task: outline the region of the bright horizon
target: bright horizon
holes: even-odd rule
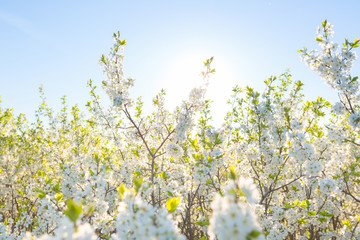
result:
[[[22,1],[1,3],[0,10],[0,25],[2,30],[0,63],[2,67],[0,73],[0,107],[14,108],[15,114],[24,113],[31,122],[34,118],[34,112],[40,104],[38,89],[43,84],[49,107],[59,110],[62,95],[67,96],[69,106],[76,104],[83,110],[89,97],[86,83],[91,78],[99,87],[105,78],[97,61],[102,54],[107,55],[112,44],[112,33],[120,31],[122,39],[128,41],[125,50],[125,75],[136,79],[135,86],[131,92],[134,99],[141,95],[148,110],[152,99],[163,87],[167,91],[168,107],[173,108],[186,98],[191,88],[201,80],[200,73],[205,59],[213,56],[216,73],[211,79],[206,98],[214,101],[212,115],[218,124],[225,115],[226,100],[230,98],[232,87],[249,85],[259,91],[263,88],[263,80],[273,75],[279,75],[289,68],[294,80],[304,81],[306,99],[314,99],[321,96],[332,102],[336,101],[338,95],[332,90],[300,60],[297,50],[305,46],[311,48],[315,47],[316,29],[325,18],[334,26],[336,42],[342,43],[346,37],[353,40],[360,35],[356,19],[360,5],[357,1],[347,1],[348,5],[335,1],[305,1],[298,3],[287,1],[206,1],[173,3],[162,1],[137,1],[137,4],[124,1],[108,1],[104,2],[88,1],[64,1],[60,3],[41,1],[34,2]],[[359,64],[355,63],[353,70],[355,74],[359,73]],[[105,94],[99,89],[104,102],[108,102]]]

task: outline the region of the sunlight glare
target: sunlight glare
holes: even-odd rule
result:
[[[167,106],[170,111],[174,110],[176,106],[181,105],[182,101],[188,98],[189,93],[191,89],[200,85],[204,82],[201,73],[204,69],[203,61],[212,56],[206,56],[202,54],[186,54],[169,63],[170,67],[165,72],[163,79],[163,85],[167,95]],[[228,108],[226,103],[231,93],[232,88],[236,85],[236,75],[233,74],[233,69],[224,56],[214,56],[214,60],[212,66],[217,71],[210,78],[208,90],[204,98],[213,100],[212,106],[212,110],[216,109],[216,112],[212,111],[213,120],[214,125],[219,127],[220,122],[222,122]]]

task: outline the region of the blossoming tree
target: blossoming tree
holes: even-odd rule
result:
[[[128,91],[134,84],[134,79],[125,77],[123,64],[125,40],[120,40],[119,33],[114,34],[114,44],[108,56],[103,55],[100,59],[106,78],[101,84],[111,101],[111,106],[103,106],[93,81],[88,82],[91,99],[86,105],[91,114],[84,116],[76,105],[69,109],[63,97],[63,109],[57,114],[47,105],[45,95],[40,91],[43,102],[36,113],[36,122],[29,124],[23,115],[14,116],[11,110],[0,108],[0,239],[233,239],[360,239],[360,172],[359,168],[360,100],[358,78],[350,75],[356,55],[353,50],[360,45],[358,38],[353,43],[347,39],[341,48],[331,40],[334,28],[325,20],[319,28],[316,39],[321,50],[299,50],[302,60],[315,71],[339,94],[339,102],[332,105],[321,97],[314,101],[304,101],[303,82],[293,81],[290,72],[265,80],[265,89],[261,94],[250,87],[243,89],[235,87],[229,102],[232,108],[225,117],[223,126],[217,129],[211,126],[210,100],[206,100],[205,95],[210,76],[216,71],[211,67],[212,57],[204,62],[203,84],[193,89],[185,100],[171,113],[165,106],[165,90],[153,98],[153,112],[144,115],[142,98],[132,99]]]

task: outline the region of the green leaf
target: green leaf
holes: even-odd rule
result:
[[[314,39],[318,42],[322,42],[323,41],[322,37],[317,37]]]
[[[57,184],[55,184],[52,188],[52,190],[56,192],[57,193],[61,192],[60,191],[60,186],[58,182]]]
[[[345,39],[345,43],[343,43],[344,48],[345,47],[349,45],[349,42],[347,38]]]
[[[353,48],[355,48],[359,47],[360,41],[358,38],[356,38],[352,45]]]
[[[55,196],[56,200],[59,201],[60,201],[63,196],[63,193],[56,193]]]
[[[262,233],[260,231],[254,230],[247,235],[251,238],[256,238]]]
[[[340,221],[344,224],[343,225],[347,226],[348,229],[352,229],[351,228],[353,224],[347,219]]]
[[[68,199],[66,203],[67,207],[67,208],[64,212],[65,215],[68,216],[71,221],[75,223],[76,221],[79,217],[82,211],[82,206],[77,204],[74,200],[70,199]]]
[[[133,179],[133,183],[135,188],[136,193],[139,192],[139,191],[141,187],[143,182],[143,178],[138,178],[134,177]]]
[[[352,78],[350,82],[351,83],[352,83],[358,80],[358,79],[357,75],[356,77]]]
[[[230,179],[235,180],[236,178],[235,169],[234,171],[234,166],[230,166],[230,174],[229,175]]]
[[[104,55],[102,55],[100,59],[101,62],[105,64],[106,64],[106,59]]]
[[[322,23],[322,27],[325,28],[327,24],[327,19],[325,19]]]
[[[180,197],[173,197],[175,198],[168,199],[166,203],[166,207],[167,209],[170,213],[174,212],[181,201]]]
[[[306,213],[309,215],[307,216],[316,216],[316,211],[310,211]]]
[[[124,46],[122,45],[126,45],[126,40],[119,40],[119,45]]]
[[[196,221],[196,225],[197,224],[201,226],[208,226],[209,225],[209,221]]]
[[[298,219],[298,221],[301,225],[308,222],[308,221],[303,218],[299,218],[301,219]]]
[[[39,188],[37,188],[36,187],[35,192],[37,192],[39,193],[35,195],[40,198],[41,199],[42,199],[46,196],[46,192],[43,190]]]
[[[297,198],[292,205],[292,207],[293,207],[299,204],[299,200]]]
[[[169,176],[165,173],[167,172],[161,171],[159,175],[161,177],[164,179],[165,179]]]
[[[331,217],[334,215],[330,213],[328,213],[328,212],[324,210],[324,211],[318,213],[321,215],[327,217]]]
[[[300,207],[307,207],[306,201],[304,200],[300,203]]]
[[[269,174],[268,177],[272,179],[273,179],[277,176],[274,174]]]
[[[121,196],[122,197],[123,197],[126,190],[125,186],[124,186],[122,182],[119,187],[117,189]]]

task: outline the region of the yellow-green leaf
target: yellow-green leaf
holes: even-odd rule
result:
[[[169,212],[171,213],[175,211],[177,207],[180,203],[181,201],[180,197],[173,197],[175,198],[168,199],[166,203],[166,207]]]
[[[230,169],[230,174],[229,175],[230,179],[235,180],[236,178],[235,169],[234,171],[234,166],[231,166]]]
[[[74,200],[70,199],[68,199],[66,205],[67,205],[67,209],[64,212],[64,214],[68,216],[71,221],[75,223],[76,221],[79,217],[82,211],[82,206],[77,204]]]

